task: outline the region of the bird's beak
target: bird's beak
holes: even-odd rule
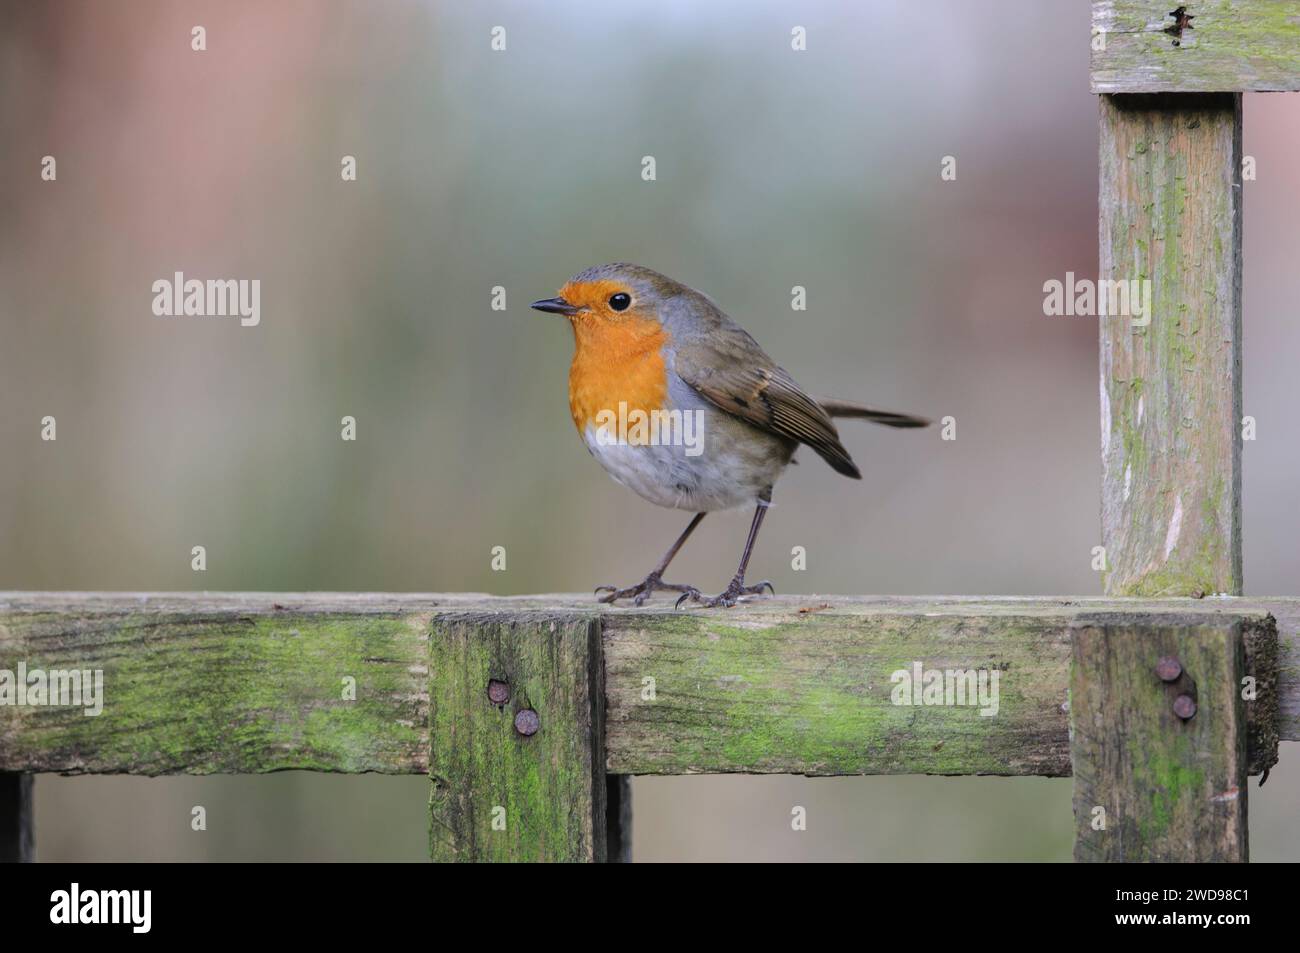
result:
[[[581,308],[571,304],[562,298],[557,297],[544,299],[533,302],[530,307],[540,311],[570,316],[579,312]]]

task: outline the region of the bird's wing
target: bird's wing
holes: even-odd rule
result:
[[[675,368],[679,377],[717,407],[763,430],[808,445],[828,462],[836,471],[853,478],[860,478],[860,472],[841,443],[831,418],[815,400],[806,394],[786,371],[775,364],[746,331],[728,320],[710,331],[706,337],[676,347]]]

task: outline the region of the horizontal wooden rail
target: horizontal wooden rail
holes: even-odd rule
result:
[[[604,682],[604,765],[613,775],[742,772],[820,775],[913,773],[1064,776],[1070,773],[1067,694],[1070,676],[1072,627],[1098,614],[1121,614],[1136,631],[1172,617],[1240,621],[1245,647],[1245,672],[1259,680],[1257,699],[1248,706],[1249,768],[1255,772],[1275,762],[1277,737],[1300,741],[1300,599],[875,598],[828,596],[765,599],[730,610],[596,609],[586,596],[493,597],[480,595],[0,593],[0,669],[103,671],[103,714],[90,717],[79,707],[0,704],[0,771],[141,774],[262,772],[289,769],[420,774],[430,771],[431,635],[443,640],[452,625],[547,631],[588,621],[596,625]],[[975,704],[896,704],[927,699],[901,692],[895,673],[912,673],[920,669],[998,672],[996,714]],[[519,665],[541,672],[542,662],[525,658]],[[488,654],[483,671],[505,662]],[[544,698],[531,702],[546,719]],[[461,687],[439,689],[449,699]],[[516,638],[511,652],[527,654]]]
[[[1178,3],[1167,0],[1093,0],[1092,11],[1091,89],[1096,93],[1300,91],[1300,2],[1296,0],[1218,0]]]

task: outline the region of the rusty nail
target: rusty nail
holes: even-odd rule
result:
[[[1171,656],[1167,656],[1159,658],[1156,668],[1156,674],[1162,681],[1167,683],[1175,681],[1182,674],[1182,668],[1178,659]]]
[[[1196,714],[1197,706],[1195,702],[1190,695],[1182,694],[1175,699],[1173,706],[1173,710],[1177,717],[1185,721],[1190,719]]]
[[[517,732],[526,737],[535,734],[538,730],[540,726],[539,718],[535,710],[531,709],[522,709],[516,714],[514,722]]]
[[[509,686],[506,682],[492,678],[488,683],[487,692],[489,699],[493,704],[502,705],[506,703],[510,697],[510,690]]]

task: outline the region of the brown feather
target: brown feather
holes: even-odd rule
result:
[[[924,418],[900,413],[869,408],[852,402],[828,398],[819,398],[818,403],[831,417],[856,418],[864,419],[887,426],[899,428],[916,428],[929,426],[930,421]]]
[[[678,375],[704,397],[722,409],[764,430],[809,446],[839,473],[853,478],[860,478],[860,472],[841,442],[829,414],[812,398],[806,394],[786,371],[773,363],[746,332],[733,325],[711,340],[699,341],[677,348],[675,364]],[[733,345],[724,351],[720,345]]]

